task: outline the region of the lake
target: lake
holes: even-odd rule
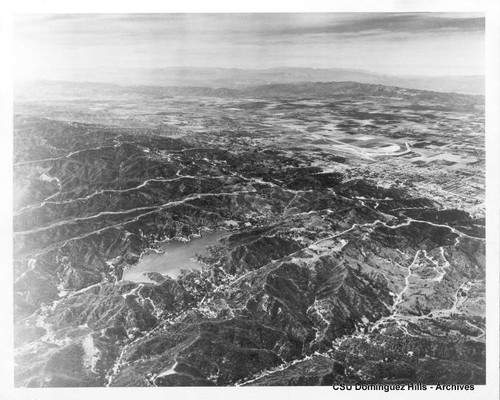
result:
[[[142,274],[149,272],[156,272],[176,278],[183,269],[193,269],[200,270],[202,266],[196,259],[197,254],[203,256],[208,254],[206,247],[217,244],[221,238],[228,236],[232,233],[225,231],[215,231],[213,232],[203,232],[201,237],[197,238],[192,238],[189,242],[185,242],[173,240],[165,242],[160,246],[164,251],[163,255],[152,251],[143,254],[142,259],[135,265],[124,271],[123,276],[123,280],[138,282],[153,282]]]

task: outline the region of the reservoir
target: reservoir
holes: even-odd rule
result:
[[[181,270],[186,269],[193,269],[200,270],[202,266],[196,259],[197,255],[204,256],[208,254],[207,247],[217,244],[221,238],[228,236],[232,233],[225,231],[215,231],[213,232],[203,232],[201,237],[197,238],[192,238],[189,242],[185,242],[173,240],[165,242],[160,246],[164,252],[162,255],[152,251],[143,254],[142,259],[135,265],[123,272],[123,280],[138,282],[150,282],[152,281],[142,274],[148,272],[155,272],[175,278],[180,274]]]

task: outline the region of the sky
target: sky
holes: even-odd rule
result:
[[[14,20],[14,71],[16,80],[55,79],[98,80],[100,71],[131,68],[160,68],[172,66],[213,67],[256,69],[280,67],[349,68],[396,75],[484,75],[484,15],[477,13],[288,13],[268,14],[17,14]]]

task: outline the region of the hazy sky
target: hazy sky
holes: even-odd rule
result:
[[[14,22],[14,70],[17,79],[68,79],[68,70],[77,80],[98,76],[99,69],[144,67],[155,68],[176,66],[258,68],[285,67],[352,68],[390,74],[411,75],[471,75],[484,73],[484,15],[458,13],[300,13],[296,14],[79,14],[17,15]]]

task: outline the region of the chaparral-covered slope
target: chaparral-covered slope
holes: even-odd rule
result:
[[[324,84],[272,85],[237,90],[176,88],[128,88],[91,85],[44,84],[18,92],[15,107],[14,158],[15,384],[30,387],[85,386],[272,385],[327,385],[337,382],[485,383],[484,224],[484,118],[482,97],[345,82]],[[201,260],[202,269],[183,272],[175,279],[156,272],[147,274],[150,282],[122,281],[123,271],[138,263],[147,249],[158,249],[164,240],[195,240],[205,230],[228,232]]]

